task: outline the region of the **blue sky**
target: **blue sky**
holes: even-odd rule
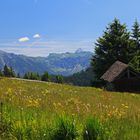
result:
[[[45,56],[52,52],[68,52],[66,51],[74,52],[76,49],[81,48],[92,51],[94,50],[94,43],[98,37],[102,35],[104,29],[115,17],[120,19],[122,23],[126,23],[130,30],[133,23],[136,18],[140,22],[140,0],[1,0],[0,5],[0,49],[9,52],[13,52],[19,54],[24,54],[30,56]]]

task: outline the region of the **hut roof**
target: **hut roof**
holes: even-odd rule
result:
[[[102,79],[109,82],[113,82],[117,77],[129,67],[128,65],[123,63],[119,61],[116,61],[103,75],[101,78]]]

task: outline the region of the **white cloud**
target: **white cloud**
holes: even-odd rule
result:
[[[35,38],[39,38],[42,37],[38,34],[36,34],[32,37]]]
[[[30,40],[28,37],[23,37],[18,40],[20,42],[26,42]]]

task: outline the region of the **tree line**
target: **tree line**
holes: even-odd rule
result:
[[[64,83],[64,80],[62,75],[50,75],[47,71],[45,72],[41,75],[38,73],[33,72],[29,72],[25,73],[23,77],[24,79],[37,80],[49,82],[62,83]]]
[[[31,80],[37,80],[49,82],[62,83],[64,82],[63,76],[59,75],[51,75],[47,72],[44,72],[42,75],[38,73],[34,72],[29,72],[25,73],[22,77],[19,73],[15,74],[17,73],[12,69],[14,68],[7,66],[6,63],[1,71],[0,69],[0,76],[3,77],[8,77],[21,78]]]

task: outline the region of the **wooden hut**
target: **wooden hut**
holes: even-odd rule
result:
[[[137,72],[133,70],[129,67],[130,66],[119,61],[117,61],[103,74],[104,75],[100,78],[107,82],[107,85],[111,85],[115,90],[120,91],[140,92],[140,74]]]

